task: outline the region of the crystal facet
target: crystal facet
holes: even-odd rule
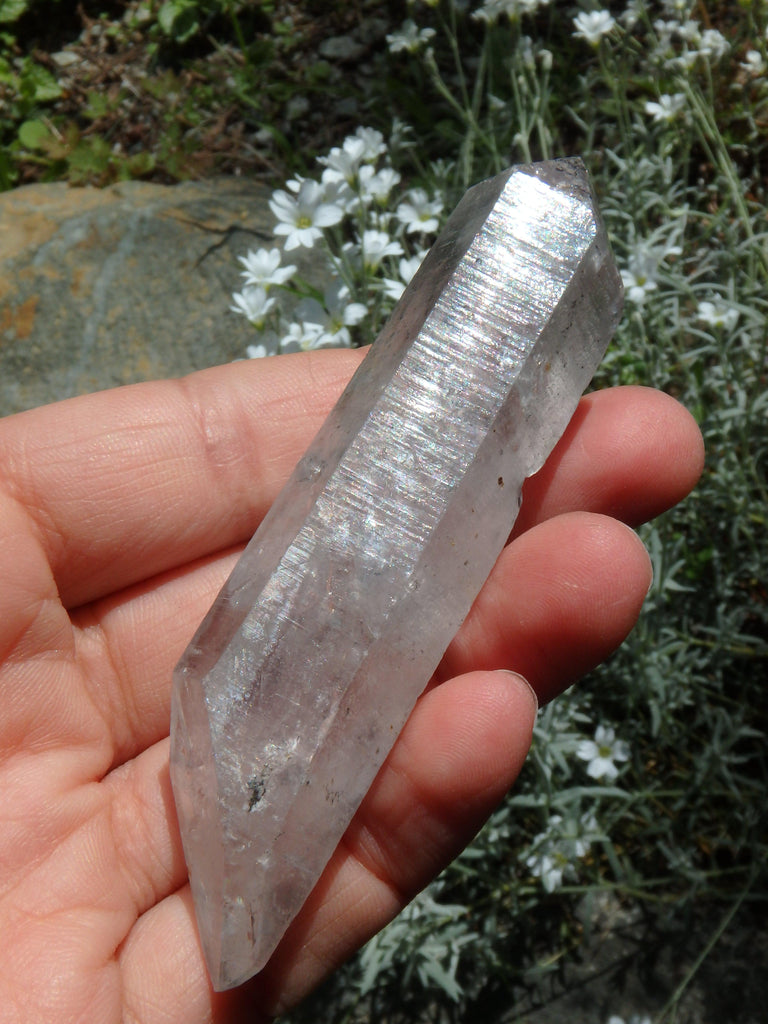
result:
[[[499,555],[517,514],[523,480],[541,466],[565,428],[617,325],[623,292],[583,163],[577,160],[560,160],[513,168],[468,190],[381,334],[248,546],[176,669],[172,703],[171,775],[201,938],[215,988],[231,988],[261,969],[316,882],[422,691]]]

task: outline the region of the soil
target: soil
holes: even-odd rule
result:
[[[94,0],[73,5],[54,5],[45,21],[32,12],[14,25],[19,55],[26,52],[53,74],[61,88],[61,97],[44,107],[43,119],[65,148],[80,140],[102,138],[114,154],[107,168],[87,168],[75,182],[102,185],[126,176],[163,183],[226,174],[280,180],[316,153],[326,150],[361,122],[366,84],[376,73],[376,56],[384,49],[386,32],[403,19],[405,4],[396,0],[361,0],[353,4],[276,0],[268,18],[257,4],[247,5],[238,26],[248,47],[247,58],[235,37],[233,23],[211,18],[186,44],[163,36],[154,19],[142,19],[140,0]],[[18,185],[70,175],[34,155],[21,162]]]

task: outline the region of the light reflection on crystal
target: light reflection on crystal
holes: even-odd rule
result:
[[[421,692],[495,561],[515,518],[523,479],[539,467],[566,425],[616,326],[622,288],[582,165],[573,160],[511,170],[469,191],[403,296],[392,318],[250,544],[176,670],[172,708],[172,778],[203,945],[216,988],[232,987],[261,968],[316,881]]]

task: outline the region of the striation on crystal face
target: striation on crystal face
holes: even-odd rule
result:
[[[584,167],[577,159],[515,167],[468,190],[369,353],[244,553],[176,668],[172,700],[171,775],[201,939],[215,988],[233,988],[262,968],[318,879],[429,678],[494,565],[516,518],[523,480],[539,468],[562,434],[615,329],[622,305],[622,288]]]

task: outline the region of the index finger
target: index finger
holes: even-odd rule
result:
[[[336,350],[233,363],[174,380],[140,384],[89,395],[11,416],[0,422],[0,483],[29,513],[51,565],[64,604],[73,607],[249,538],[298,458],[322,422],[364,354],[358,351]]]
[[[232,363],[173,381],[153,382],[90,395],[0,420],[0,481],[27,510],[51,564],[61,598],[70,608],[248,540],[365,353],[345,349]],[[701,460],[700,436],[690,415],[671,398],[652,390],[631,387],[599,391],[585,400],[545,470],[527,482],[519,531],[560,512],[581,508],[609,514],[633,522],[655,515],[684,496],[698,477]]]

